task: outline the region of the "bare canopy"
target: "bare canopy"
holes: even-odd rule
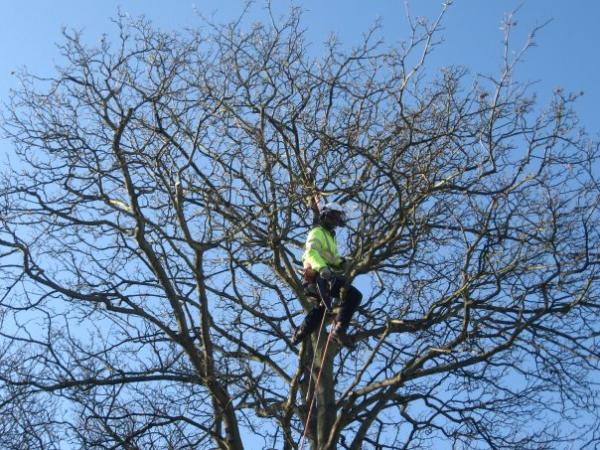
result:
[[[512,77],[522,52],[511,52],[510,17],[505,24],[506,52],[498,75],[474,76],[458,65],[435,73],[426,69],[427,57],[437,44],[440,22],[413,21],[404,45],[389,47],[380,41],[376,27],[352,50],[332,40],[317,52],[305,40],[301,14],[293,9],[285,19],[246,26],[244,20],[182,33],[162,32],[143,19],[117,18],[118,39],[89,46],[77,32],[64,32],[63,63],[49,80],[22,73],[22,84],[4,107],[2,128],[15,149],[0,181],[0,270],[2,281],[0,360],[0,442],[3,448],[53,449],[71,442],[78,448],[183,449],[298,448],[310,400],[309,381],[320,368],[324,340],[291,346],[291,332],[311,306],[300,289],[301,249],[320,200],[337,200],[352,210],[348,229],[337,238],[351,262],[347,277],[366,294],[351,330],[358,342],[354,352],[334,347],[324,360],[323,377],[315,395],[318,409],[307,430],[312,449],[535,448],[593,447],[599,440],[598,400],[599,220],[598,147],[579,127],[572,106],[577,97],[557,90],[548,105],[538,105],[532,87]]]

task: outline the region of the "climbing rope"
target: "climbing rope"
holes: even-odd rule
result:
[[[328,336],[322,358],[320,367],[314,389],[312,400],[311,400],[307,417],[304,427],[304,431],[299,445],[299,450],[304,450],[304,444],[308,431],[310,421],[316,400],[316,395],[319,387],[325,359],[326,358],[330,342],[332,338],[335,327],[332,326]],[[323,315],[324,317],[328,314],[326,310]],[[314,363],[314,357],[313,360]]]

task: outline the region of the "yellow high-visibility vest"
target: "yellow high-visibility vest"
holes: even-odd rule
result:
[[[317,226],[309,232],[305,245],[305,250],[302,259],[305,267],[309,266],[314,270],[318,272],[323,268],[329,266],[334,268],[340,265],[342,260],[337,251],[337,247],[334,236],[322,226]]]

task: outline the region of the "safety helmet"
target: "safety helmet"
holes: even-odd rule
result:
[[[324,212],[335,211],[341,213],[345,213],[345,208],[344,210],[343,206],[336,202],[330,202],[328,203],[327,203],[322,207],[321,212],[326,213]]]
[[[325,216],[334,217],[338,220],[337,221],[336,226],[344,226],[346,219],[346,212],[343,206],[336,202],[329,202],[324,205],[321,209],[321,217],[327,217]]]

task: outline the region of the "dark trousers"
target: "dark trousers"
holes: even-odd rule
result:
[[[361,292],[355,287],[351,285],[347,287],[344,298],[341,299],[341,304],[340,309],[336,317],[336,322],[339,322],[341,327],[345,329],[349,324],[353,315],[360,305],[362,298]],[[319,327],[325,312],[325,306],[319,301],[319,305],[314,307],[307,315],[302,325],[304,335],[310,334]],[[343,287],[343,280],[336,279],[330,284],[329,297],[339,297],[341,288]],[[317,283],[321,288],[329,283],[317,276]]]

